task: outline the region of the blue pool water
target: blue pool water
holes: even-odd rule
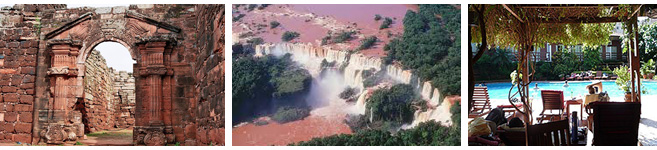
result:
[[[593,82],[587,81],[569,81],[569,88],[563,88],[564,81],[536,81],[531,83],[530,90],[530,97],[536,96],[540,98],[540,90],[559,90],[564,91],[564,97],[568,98],[572,96],[582,96],[588,93],[588,91],[585,87]],[[488,86],[489,94],[491,99],[507,99],[509,94],[509,90],[512,85],[509,81],[505,83],[485,83],[486,86]],[[602,81],[603,86],[603,90],[609,93],[610,97],[624,97],[624,92],[618,88],[614,81]],[[642,81],[643,86],[648,93],[642,95],[657,95],[657,82],[653,81]],[[533,90],[536,83],[538,83],[539,90]],[[478,86],[481,84],[477,84],[474,86]],[[512,91],[515,92],[516,88]]]

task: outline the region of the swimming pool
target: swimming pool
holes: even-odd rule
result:
[[[566,99],[572,96],[582,96],[588,93],[588,90],[584,87],[594,82],[590,81],[568,81],[569,87],[567,88],[563,87],[565,81],[534,81],[530,86],[530,97],[540,97],[540,90],[559,90],[564,91],[564,96]],[[489,94],[491,99],[507,99],[509,90],[512,86],[511,82],[507,82],[503,83],[485,83],[486,86],[488,86]],[[609,93],[610,97],[624,97],[624,92],[618,88],[614,81],[602,81],[603,86],[603,90]],[[657,81],[642,81],[641,83],[643,84],[645,89],[648,93],[642,95],[657,95]],[[538,83],[539,90],[533,90],[536,83]],[[513,93],[517,90],[514,88]],[[477,84],[474,86],[478,86],[481,84]]]

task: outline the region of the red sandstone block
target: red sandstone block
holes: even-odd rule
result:
[[[7,112],[14,111],[15,109],[13,108],[15,108],[13,104],[5,104],[4,106]]]
[[[15,69],[0,69],[0,74],[16,74],[17,72],[17,70]],[[10,62],[6,63],[8,64],[12,63]],[[4,66],[8,67],[10,66],[6,65]]]
[[[10,85],[10,81],[8,80],[0,80],[0,86],[6,86]]]
[[[196,127],[192,125],[187,125],[185,128],[185,133],[186,137],[196,137]]]
[[[38,49],[36,48],[29,48],[25,50],[26,54],[30,55],[34,55],[37,54]]]
[[[23,77],[23,75],[21,74],[13,74],[12,76],[11,74],[11,79],[10,83],[12,86],[16,86],[20,85],[21,81]]]
[[[32,138],[31,138],[30,134],[13,134],[12,140],[18,142],[27,143],[31,143]]]
[[[13,122],[17,121],[18,113],[14,112],[7,112],[4,114],[4,118],[5,122]]]
[[[25,75],[23,78],[22,83],[34,83],[35,81],[35,77],[31,75]]]
[[[16,123],[16,126],[15,124],[14,128],[17,133],[32,133],[32,124],[30,123]]]
[[[196,135],[197,136],[196,139],[199,140],[199,144],[204,145],[205,145],[209,144],[208,133],[209,135],[208,130],[207,130],[203,128],[198,128]]]
[[[14,86],[3,86],[2,88],[2,92],[7,93],[15,93],[18,89],[18,87]]]
[[[30,94],[31,95],[35,94],[34,91],[34,89],[26,89],[25,92],[26,94]]]
[[[34,99],[33,96],[29,95],[21,95],[20,98],[20,103],[31,104],[33,104]]]
[[[34,83],[24,83],[26,84],[21,84],[20,87],[22,89],[33,89],[34,87]]]
[[[21,112],[32,112],[33,110],[33,106],[29,104],[18,104],[14,105],[14,111]]]
[[[20,44],[20,42],[9,42],[8,44],[7,42],[7,47],[10,48],[18,48]]]
[[[3,98],[4,102],[18,102],[18,97],[19,97],[17,93],[5,93],[4,95],[3,93]]]
[[[14,123],[11,123],[7,122],[3,125],[4,127],[5,134],[6,133],[10,133],[14,132]]]
[[[33,117],[31,112],[22,112],[19,114],[19,118],[20,122],[29,123],[33,122]]]
[[[21,69],[21,73],[24,74],[36,75],[35,74],[35,68],[33,67],[22,67]]]
[[[210,140],[215,144],[220,145],[224,145],[225,143],[224,137],[225,133],[224,132],[224,128],[218,128],[220,129],[215,129],[211,130],[210,135]]]

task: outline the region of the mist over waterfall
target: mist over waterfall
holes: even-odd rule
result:
[[[450,103],[446,102],[441,102],[440,92],[431,86],[431,81],[426,81],[422,82],[411,70],[404,70],[400,64],[396,64],[384,65],[381,59],[376,57],[368,57],[358,53],[352,54],[346,51],[335,50],[325,47],[318,47],[311,44],[303,44],[281,43],[279,44],[265,44],[256,46],[255,57],[261,57],[267,55],[281,56],[288,53],[292,54],[291,59],[304,69],[309,71],[313,79],[310,91],[306,99],[307,104],[312,108],[311,115],[322,116],[344,116],[348,114],[365,114],[368,96],[376,89],[392,84],[408,84],[415,88],[417,92],[423,100],[427,101],[428,109],[425,111],[419,111],[415,112],[413,123],[404,126],[404,128],[411,128],[421,122],[432,120],[440,121],[445,125],[451,125]],[[364,83],[364,72],[368,72],[368,75],[380,72],[385,76],[385,81],[369,88],[365,88]],[[338,97],[347,88],[355,88],[355,95],[351,103],[346,100]],[[322,63],[323,61],[332,64],[328,65]]]

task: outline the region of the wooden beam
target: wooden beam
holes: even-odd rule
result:
[[[512,9],[505,4],[502,4],[502,6],[514,16],[515,16],[515,18],[519,20],[521,23],[525,23],[525,21],[520,18],[513,10],[510,10]]]
[[[632,14],[630,16],[629,15],[627,19],[629,20],[633,17],[638,14],[639,11],[643,5],[642,3],[641,5],[640,5],[635,9],[637,10],[634,10]]]
[[[557,4],[551,5],[553,4],[518,4],[513,6],[516,6],[514,7],[523,8],[537,9],[552,8],[591,8],[610,7],[616,7],[619,5],[615,4],[576,4],[572,5],[566,4]]]
[[[572,17],[568,18],[545,18],[531,19],[536,21],[533,22],[540,23],[544,23],[563,24],[584,23],[606,23],[621,22],[625,21],[617,17],[581,17],[579,18],[575,17]]]

